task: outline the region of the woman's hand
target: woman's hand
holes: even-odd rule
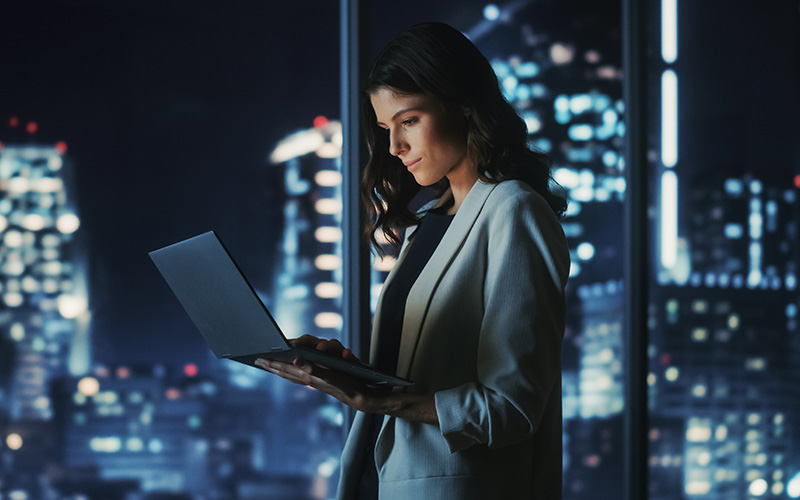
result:
[[[255,364],[264,369],[294,383],[311,387],[322,391],[334,397],[354,409],[368,413],[380,413],[382,399],[389,394],[385,391],[371,388],[355,377],[333,370],[324,367],[297,357],[292,364],[274,360],[258,359]],[[309,335],[305,335],[290,342],[319,350],[359,364],[360,362],[350,349],[346,348],[336,339],[326,340]]]
[[[335,355],[340,356],[344,359],[355,362],[360,363],[359,359],[354,355],[350,349],[343,346],[339,340],[335,339],[322,339],[306,334],[298,338],[289,340],[290,343],[312,348]]]
[[[305,385],[324,392],[352,408],[367,413],[386,414],[415,421],[439,425],[433,396],[427,396],[382,390],[369,387],[359,379],[343,373],[323,367],[297,357],[292,364],[262,358],[254,362],[257,366],[296,384]],[[324,340],[309,335],[305,335],[293,341],[328,353],[341,355],[345,359],[358,362],[358,358],[337,340]]]
[[[356,378],[296,357],[293,363],[286,363],[274,360],[258,359],[256,365],[293,383],[305,385],[324,392],[354,409],[368,413],[381,413],[382,399],[386,397],[388,393],[375,389],[370,388]]]

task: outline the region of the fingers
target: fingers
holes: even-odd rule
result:
[[[322,338],[315,348],[318,350],[337,355],[342,355],[345,349],[343,345],[336,339],[326,340]]]
[[[313,364],[297,358],[292,364],[278,361],[262,359],[257,359],[255,365],[263,369],[279,376],[294,383],[302,385],[312,385],[312,378]]]
[[[355,379],[350,376],[330,370],[321,369],[314,364],[298,358],[292,363],[287,363],[271,360],[259,359],[254,363],[258,366],[291,382],[319,390],[337,399],[343,403],[359,411],[374,412],[381,399],[386,397],[386,393],[377,391],[368,387],[362,382]]]
[[[321,351],[336,355],[349,360],[358,361],[358,359],[349,348],[345,348],[343,344],[337,339],[322,339],[306,334],[298,338],[290,340],[291,343],[314,348]]]
[[[343,358],[351,361],[360,362],[360,361],[357,356],[354,355],[351,349],[347,348],[345,348],[342,352],[342,356]]]
[[[318,338],[308,334],[305,334],[298,338],[289,340],[290,343],[294,343],[314,348],[317,347],[318,343],[324,339]]]

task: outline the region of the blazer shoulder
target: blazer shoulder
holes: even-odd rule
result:
[[[497,210],[507,210],[516,211],[523,207],[531,209],[533,212],[541,216],[553,215],[553,218],[557,220],[554,213],[545,199],[525,182],[517,180],[508,180],[500,182],[490,194],[486,202],[487,207],[493,212]]]

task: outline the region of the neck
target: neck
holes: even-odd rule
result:
[[[447,176],[454,201],[453,205],[448,210],[447,214],[455,214],[468,193],[479,177],[475,168],[462,168],[450,172]]]

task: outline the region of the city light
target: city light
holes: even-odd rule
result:
[[[118,453],[122,448],[122,442],[120,438],[112,436],[113,437],[95,437],[90,440],[89,445],[90,449],[99,453]]]
[[[328,187],[333,187],[341,185],[342,179],[342,175],[338,171],[330,170],[320,170],[314,175],[314,179],[317,184],[321,186]]]
[[[661,240],[660,249],[662,266],[668,269],[672,268],[675,264],[677,260],[678,250],[678,182],[677,177],[673,171],[665,171],[661,177],[661,208],[660,212],[661,220],[660,232],[661,236]]]
[[[677,0],[662,0],[661,5],[661,46],[662,58],[667,64],[671,64],[675,62],[678,56],[678,49],[677,28],[678,24],[677,13]]]
[[[571,63],[574,58],[575,51],[573,47],[562,43],[555,43],[550,48],[550,57],[553,63],[557,65],[565,65]]]
[[[484,18],[490,21],[496,21],[500,16],[500,10],[497,5],[493,4],[488,4],[484,7],[483,12]]]
[[[768,486],[767,482],[763,479],[756,479],[750,483],[748,490],[751,495],[758,496],[762,496],[768,491]]]
[[[342,293],[342,286],[336,283],[324,282],[325,283],[320,283],[315,286],[315,293],[318,297],[323,298],[336,298],[341,297]]]
[[[10,331],[10,335],[11,339],[17,342],[20,342],[25,339],[26,334],[25,327],[22,323],[15,323],[11,325]]]
[[[329,312],[323,312],[316,315],[314,321],[316,325],[321,328],[337,329],[342,327],[343,322],[343,318],[339,313]]]
[[[335,158],[341,155],[341,145],[338,145],[331,142],[325,142],[315,151],[316,155],[321,158],[326,158],[330,159]]]
[[[65,213],[60,216],[56,221],[56,227],[58,231],[64,234],[71,234],[77,231],[80,225],[80,221],[78,217],[74,214],[70,213]]]
[[[43,216],[35,213],[31,213],[24,216],[20,224],[26,229],[30,231],[39,231],[46,226],[47,222]]]
[[[11,490],[8,495],[9,499],[10,500],[29,500],[29,493],[24,490],[17,489],[15,490]]]
[[[327,459],[318,465],[317,469],[317,473],[321,476],[327,478],[332,476],[338,466],[338,460],[332,457]]]
[[[316,211],[321,214],[332,215],[341,213],[342,209],[342,204],[340,200],[331,198],[323,198],[316,201],[315,206]]]
[[[61,295],[58,299],[58,311],[65,319],[74,319],[79,317],[88,311],[88,303],[85,297],[70,295]]]
[[[678,159],[678,81],[677,76],[673,70],[665,70],[662,75],[661,138],[661,153],[663,166],[670,168],[674,167],[677,163]]]
[[[314,261],[315,267],[320,270],[331,271],[341,268],[342,264],[341,258],[335,255],[329,254],[323,254],[316,257]]]
[[[800,498],[800,472],[797,472],[787,484],[786,489],[787,495],[791,498]]]
[[[313,123],[314,128],[321,129],[325,127],[328,123],[328,121],[327,117],[321,115],[314,118]]]
[[[315,152],[325,141],[323,134],[317,129],[301,130],[293,134],[282,140],[273,151],[270,157],[270,161],[274,164],[282,163],[296,157]]]
[[[591,260],[595,253],[595,248],[590,242],[584,242],[578,245],[577,250],[578,257],[582,260],[586,261]]]
[[[687,495],[697,496],[706,495],[711,491],[711,482],[707,480],[695,480],[691,481],[687,481],[685,484],[685,491]]]
[[[7,436],[6,440],[6,444],[8,448],[15,451],[21,449],[23,445],[23,439],[18,433],[12,433]]]
[[[100,391],[100,385],[98,380],[93,377],[83,377],[78,383],[77,387],[79,392],[83,395],[89,397],[95,396]]]
[[[342,232],[339,227],[329,226],[323,226],[316,229],[314,233],[316,238],[319,242],[328,243],[332,243],[340,241],[342,237]]]

